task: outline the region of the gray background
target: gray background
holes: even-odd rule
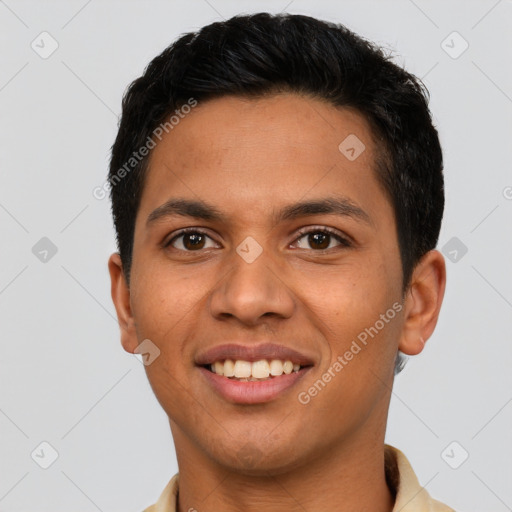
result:
[[[512,325],[511,232],[512,208],[511,136],[512,114],[512,1],[398,1],[251,1],[201,0],[159,2],[80,0],[57,2],[0,0],[0,236],[0,511],[139,511],[155,501],[177,467],[167,419],[153,395],[139,359],[123,351],[111,301],[106,261],[115,248],[108,199],[96,200],[91,191],[104,183],[111,144],[114,140],[123,91],[151,59],[180,34],[234,14],[264,10],[307,14],[343,23],[360,34],[396,51],[396,60],[423,79],[431,93],[431,106],[444,148],[447,204],[439,245],[447,255],[448,286],[438,326],[423,354],[411,359],[395,382],[386,441],[405,452],[422,483],[433,496],[464,512],[503,512],[512,510]],[[48,469],[40,468],[52,455],[42,442],[49,442],[60,455]],[[45,30],[59,45],[49,57],[52,42]]]

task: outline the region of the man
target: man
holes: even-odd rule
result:
[[[113,146],[109,180],[119,251],[108,260],[123,349],[143,354],[148,381],[169,418],[179,469],[149,512],[218,511],[452,511],[431,497],[420,485],[403,453],[383,442],[394,375],[401,367],[401,354],[418,355],[435,328],[445,289],[445,262],[436,248],[444,207],[441,147],[428,110],[426,93],[416,78],[392,63],[379,49],[344,28],[305,16],[259,14],[232,18],[183,36],[152,61],[126,93],[118,136]]]

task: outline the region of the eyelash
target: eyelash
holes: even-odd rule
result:
[[[317,227],[313,226],[313,227],[302,228],[298,233],[298,235],[295,240],[295,242],[304,236],[313,233],[317,233],[328,234],[339,242],[341,246],[346,247],[351,247],[352,245],[348,238],[343,236],[336,231],[330,228],[324,227]],[[318,252],[320,253],[332,250],[330,249],[326,249],[314,250],[314,252]]]
[[[349,240],[349,239],[341,235],[336,231],[330,228],[324,227],[314,227],[303,228],[298,232],[298,236],[295,238],[294,243],[306,235],[314,233],[318,233],[327,234],[336,239],[342,247],[350,247],[353,245]],[[208,234],[200,229],[191,227],[192,228],[185,228],[181,230],[167,242],[163,244],[165,248],[171,246],[174,241],[187,234],[198,234],[213,239]],[[327,249],[309,249],[317,253],[323,253],[332,250],[333,248]],[[181,249],[175,249],[182,252],[200,252],[198,251],[184,251]]]

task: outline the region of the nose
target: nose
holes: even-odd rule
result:
[[[230,269],[222,280],[218,282],[210,297],[210,306],[212,315],[218,319],[236,318],[239,322],[251,327],[266,321],[270,318],[277,318],[286,319],[291,317],[295,308],[295,302],[293,292],[285,282],[283,277],[276,265],[264,250],[258,258],[250,263],[246,261],[236,253],[226,264],[230,265]]]

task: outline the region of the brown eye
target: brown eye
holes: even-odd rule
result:
[[[201,250],[207,248],[216,247],[216,245],[210,237],[201,231],[193,230],[188,231],[183,231],[171,239],[165,246],[171,246],[176,249],[187,252],[192,252]],[[207,245],[209,241],[211,245]]]
[[[318,251],[327,250],[338,246],[345,247],[349,247],[352,245],[347,239],[336,232],[332,232],[326,228],[321,229],[317,228],[316,229],[304,230],[301,232],[301,236],[298,237],[295,243],[300,249],[313,249]]]
[[[328,248],[331,236],[328,234],[320,232],[315,233],[310,233],[308,236],[308,242],[312,248],[320,249],[324,249]]]
[[[191,250],[200,249],[204,247],[205,243],[205,238],[202,234],[192,233],[183,235],[183,244],[186,249]]]

